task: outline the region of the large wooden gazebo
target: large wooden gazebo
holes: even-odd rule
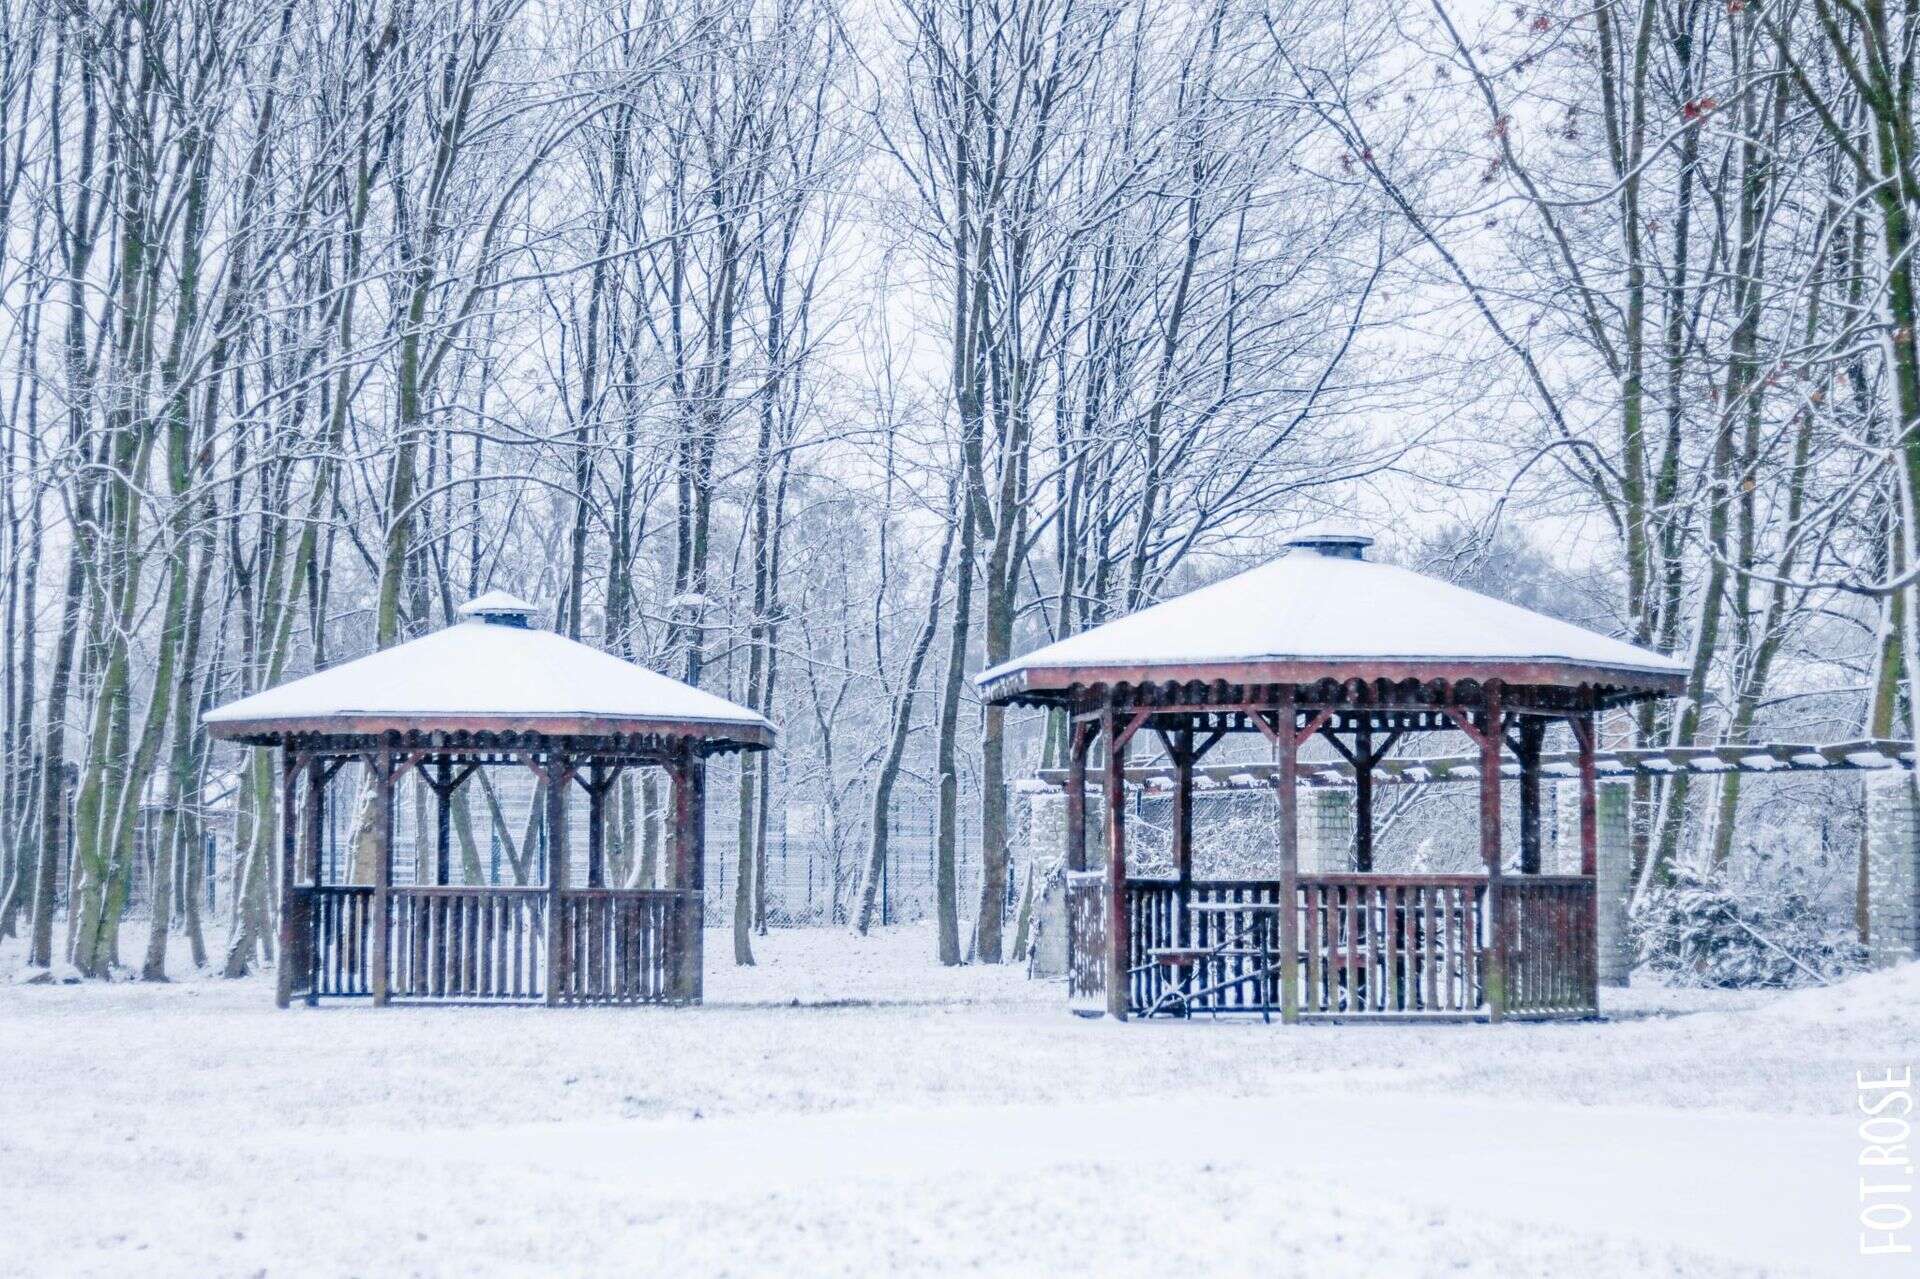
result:
[[[1350,1017],[1487,1019],[1590,1016],[1597,1012],[1595,875],[1597,717],[1607,709],[1681,690],[1685,668],[1666,657],[1417,573],[1365,559],[1365,536],[1323,533],[1298,538],[1273,562],[1032,652],[977,677],[989,703],[1061,708],[1069,717],[1066,837],[1071,995],[1115,1015],[1237,1011],[1278,1012],[1283,1020]],[[1470,874],[1387,874],[1374,871],[1373,776],[1391,750],[1414,733],[1463,732],[1478,753],[1478,871]],[[1279,821],[1273,880],[1203,880],[1193,877],[1192,794],[1195,764],[1233,733],[1260,733],[1272,746]],[[1302,747],[1318,735],[1355,769],[1354,845],[1351,871],[1299,871],[1298,788]],[[1129,744],[1143,728],[1156,734],[1174,770],[1171,878],[1133,879],[1128,876],[1124,777]],[[1541,874],[1541,756],[1547,733],[1559,724],[1572,732],[1581,797],[1579,874]],[[1089,757],[1096,742],[1107,839],[1104,871],[1089,869],[1086,832]],[[1502,778],[1517,777],[1517,875],[1502,866]]]
[[[204,716],[213,737],[281,750],[282,909],[278,1003],[332,996],[369,996],[372,1002],[692,1003],[701,1000],[704,768],[709,755],[771,747],[776,731],[764,717],[724,699],[530,624],[532,605],[492,591],[460,609],[466,620],[419,638],[234,702]],[[506,766],[533,770],[544,800],[545,884],[452,884],[450,854],[453,794],[479,769]],[[606,879],[607,799],[623,769],[663,768],[671,779],[671,839],[665,887],[608,885]],[[330,784],[349,763],[365,769],[366,799],[352,816],[372,841],[372,883],[327,883],[323,852]],[[431,857],[420,839],[412,884],[394,884],[395,784],[414,769],[437,803]],[[587,798],[584,883],[569,853],[569,797],[577,784]]]

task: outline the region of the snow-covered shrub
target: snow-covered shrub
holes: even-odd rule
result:
[[[1675,984],[1724,988],[1779,988],[1823,984],[1864,967],[1865,953],[1852,932],[1819,903],[1823,895],[1816,868],[1801,868],[1769,858],[1762,874],[1727,866],[1711,872],[1679,868],[1670,884],[1650,890],[1636,906],[1631,921],[1639,962]]]

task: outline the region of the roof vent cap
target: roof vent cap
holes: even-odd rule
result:
[[[535,606],[505,591],[495,590],[481,594],[460,607],[457,611],[462,617],[490,624],[526,629],[531,629],[531,616],[536,610]]]
[[[1352,560],[1365,560],[1365,550],[1375,542],[1371,536],[1351,529],[1328,526],[1320,526],[1303,531],[1289,538],[1285,543],[1287,547],[1312,551],[1328,557]]]

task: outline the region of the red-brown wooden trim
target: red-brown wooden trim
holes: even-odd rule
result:
[[[1684,674],[1552,659],[1324,659],[1093,665],[1020,668],[980,686],[988,703],[1041,694],[1067,692],[1077,687],[1195,683],[1239,685],[1309,685],[1325,680],[1454,681],[1499,679],[1509,684],[1562,688],[1601,685],[1627,697],[1678,693],[1684,688]]]
[[[652,736],[707,742],[722,742],[755,749],[770,748],[776,743],[778,733],[766,726],[746,723],[641,717],[637,718],[569,715],[513,715],[491,714],[410,716],[386,714],[279,717],[240,721],[215,721],[205,724],[209,735],[217,739],[272,745],[291,735],[360,736],[393,733],[490,733],[564,737]]]

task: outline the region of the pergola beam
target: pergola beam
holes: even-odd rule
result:
[[[1682,772],[1705,776],[1734,772],[1759,775],[1914,770],[1916,754],[1912,742],[1895,739],[1861,739],[1822,745],[1780,743],[1734,744],[1680,748],[1596,750],[1592,766],[1601,774],[1618,778],[1631,775],[1672,776]],[[1474,754],[1382,759],[1374,767],[1375,785],[1459,783],[1478,781],[1482,761],[1478,750]],[[1202,790],[1268,790],[1274,785],[1278,765],[1265,762],[1202,765],[1195,769],[1195,786]],[[1355,769],[1346,760],[1299,761],[1299,781],[1307,786],[1353,786]],[[1126,786],[1154,791],[1169,789],[1176,783],[1175,770],[1167,764],[1127,768],[1124,775]],[[1544,778],[1576,779],[1581,765],[1580,750],[1541,753],[1538,769]],[[1065,787],[1067,769],[1048,769],[1037,774],[1040,782]],[[1520,776],[1522,765],[1503,763],[1502,776]],[[1577,715],[1566,722],[1577,725]]]

